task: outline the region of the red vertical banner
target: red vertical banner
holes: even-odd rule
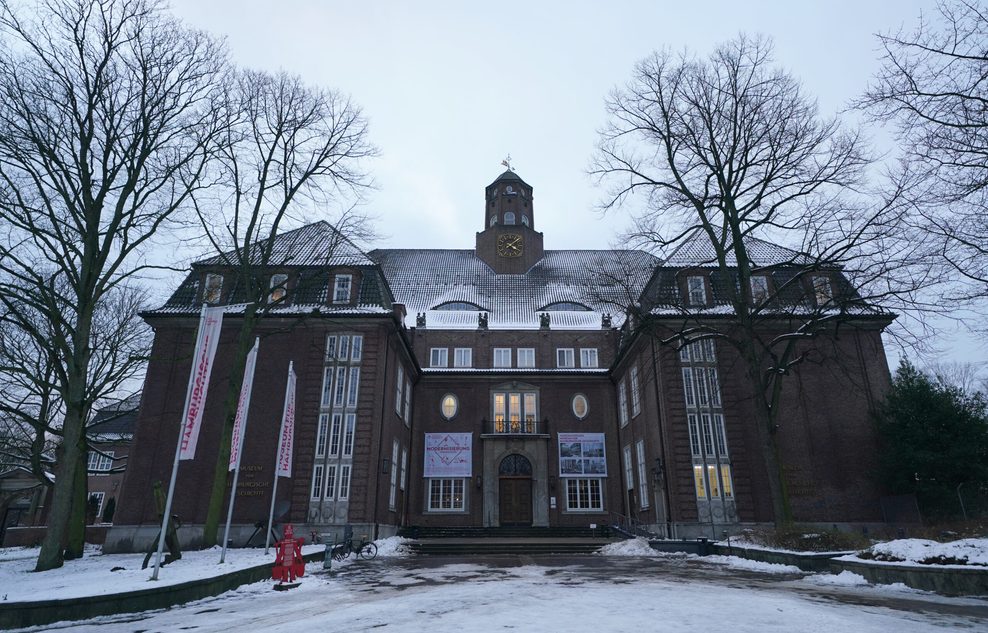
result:
[[[231,449],[229,464],[229,470],[233,471],[238,467],[243,440],[245,426],[255,370],[259,341],[255,339],[255,343],[249,353],[246,360],[244,377],[238,403],[237,411],[232,432]]]
[[[179,460],[194,459],[213,362],[222,326],[223,315],[225,307],[203,308],[200,321],[199,332],[190,378],[186,409],[183,416],[183,421]]]
[[[290,365],[282,425],[280,447],[276,476],[290,477],[292,469],[293,441],[294,437],[295,407],[296,377],[293,367]]]

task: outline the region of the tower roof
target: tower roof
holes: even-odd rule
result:
[[[500,175],[491,183],[492,185],[498,182],[520,182],[528,186],[530,186],[515,172],[510,169],[508,169]]]

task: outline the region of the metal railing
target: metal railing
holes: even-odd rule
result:
[[[543,435],[548,434],[548,419],[538,420],[531,418],[526,419],[508,419],[482,420],[482,433],[486,435]]]
[[[649,539],[658,539],[663,537],[646,528],[636,519],[612,511],[609,512],[611,527],[617,531],[622,533],[630,537],[643,537]]]

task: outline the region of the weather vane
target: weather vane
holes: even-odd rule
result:
[[[506,158],[500,163],[508,169],[508,170],[513,171],[513,169],[510,163],[511,162],[511,158],[510,153],[509,153]]]

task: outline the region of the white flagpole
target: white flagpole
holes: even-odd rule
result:
[[[283,444],[285,420],[292,384],[291,376],[293,372],[293,361],[290,361],[288,372],[288,377],[283,408],[283,413],[279,430],[274,472],[274,480],[272,490],[272,496],[265,540],[265,555],[267,555],[270,547],[270,538],[273,522],[274,511],[276,500],[279,475],[279,465]]]
[[[229,504],[223,540],[220,564],[224,563],[229,540],[229,535],[233,509],[237,491],[238,478],[243,450],[243,443],[246,431],[253,379],[256,365],[256,358],[259,346],[259,338],[255,338],[255,343],[249,354],[247,365],[245,369],[244,380],[246,389],[241,395],[241,400],[238,404],[238,418],[240,413],[240,407],[243,407],[242,416],[239,426],[239,435],[237,439],[236,456],[234,467],[234,475],[231,488]]]
[[[158,544],[154,569],[150,580],[157,580],[159,572],[173,498],[185,427],[194,382],[191,375],[196,370],[193,366],[188,387],[183,412],[182,423],[179,428],[176,450],[170,480]],[[197,337],[192,360],[194,364],[202,341],[207,304],[203,303]]]

